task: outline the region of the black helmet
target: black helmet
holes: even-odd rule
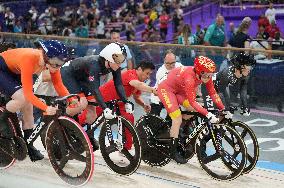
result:
[[[254,66],[256,64],[256,60],[255,60],[253,55],[251,54],[243,53],[245,52],[241,52],[233,56],[232,60],[231,58],[231,63],[233,64],[235,68],[239,69],[243,68],[241,67],[245,65],[248,66]]]

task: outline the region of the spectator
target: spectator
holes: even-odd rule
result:
[[[141,3],[141,8],[143,9],[141,9],[145,15],[149,14],[147,13],[150,12],[151,8],[151,5],[149,1],[150,0],[143,0],[142,5]]]
[[[266,18],[264,14],[262,14],[259,19],[258,22],[258,27],[263,26],[265,28],[269,26],[270,24],[268,18],[267,20],[267,16]]]
[[[241,48],[247,48],[249,47],[249,43],[250,37],[247,33],[248,33],[248,30],[251,24],[251,19],[249,17],[245,17],[242,21],[236,33],[231,39],[229,42],[229,43],[232,47]]]
[[[187,24],[185,25],[184,26],[182,32],[178,38],[178,44],[191,45],[195,44],[195,38],[191,33],[191,27]]]
[[[97,10],[99,7],[99,2],[96,0],[92,0],[91,7],[94,8],[94,6]]]
[[[236,30],[233,22],[230,22],[229,26],[229,30],[227,34],[227,38],[229,42],[235,34],[236,32]]]
[[[127,69],[129,70],[134,68],[134,66],[133,59],[128,46],[125,44],[124,43],[125,50],[126,48],[127,55],[126,60],[122,63],[120,67],[121,67],[122,71],[123,69]],[[120,34],[121,33],[116,32],[112,32],[111,35],[111,39],[113,42],[117,42],[121,43]]]
[[[75,36],[77,37],[88,38],[89,35],[88,30],[86,26],[84,26],[82,22],[79,22],[79,26],[75,29]]]
[[[18,19],[15,24],[13,31],[15,33],[22,33],[23,31],[22,24],[21,26],[21,21]]]
[[[190,1],[191,0],[180,0],[180,6],[183,8],[185,8],[189,5]]]
[[[270,25],[266,28],[266,32],[269,33],[269,37],[274,38],[275,38],[275,34],[276,32],[280,32],[280,30],[278,26],[276,25],[275,21],[272,21]]]
[[[11,12],[9,7],[7,7],[6,10],[4,17],[5,23],[6,29],[7,27],[8,32],[13,32],[14,25],[15,21],[15,16],[13,12]]]
[[[196,35],[195,33],[196,39],[195,44],[199,45],[203,45],[204,41],[204,39],[205,31],[201,29],[201,25],[198,24],[196,27]]]
[[[276,22],[275,18],[276,12],[275,8],[273,8],[273,4],[271,1],[269,4],[269,8],[266,10],[265,15],[269,21],[271,25],[272,21],[274,21]]]
[[[166,39],[166,38],[168,31],[168,23],[170,19],[171,18],[167,15],[166,10],[165,12],[163,9],[162,14],[159,19],[160,21],[160,36],[162,41],[165,41]]]
[[[130,11],[132,15],[136,16],[137,13],[139,8],[137,3],[133,0],[130,0],[127,4],[127,9]]]
[[[36,21],[36,20],[38,16],[38,11],[37,11],[35,6],[33,4],[28,12],[29,13],[32,20],[32,21]]]
[[[163,10],[164,10],[161,4],[161,2],[158,2],[155,8],[155,9],[160,17],[160,15],[161,15]]]
[[[204,39],[205,45],[212,46],[219,46],[224,47],[226,43],[225,29],[224,24],[224,17],[220,15],[218,15],[216,19],[216,22],[210,25],[207,30]]]
[[[173,15],[173,25],[174,33],[178,32],[180,30],[178,30],[180,23],[181,20],[183,20],[182,13],[181,15],[177,9],[175,9]]]
[[[269,44],[268,41],[264,40],[263,36],[261,34],[257,34],[256,38],[257,40],[258,41],[253,41],[250,43],[250,47],[253,49],[256,49],[267,50],[271,49]],[[266,58],[266,54],[262,52],[260,52],[255,55],[255,59],[264,59]]]
[[[97,24],[97,29],[96,27],[97,31],[97,37],[98,39],[102,39],[106,38],[105,33],[105,24],[102,17],[101,17]]]
[[[127,41],[135,41],[135,28],[132,23],[129,23],[127,26],[126,33]]]
[[[269,33],[266,32],[265,29],[264,25],[260,25],[258,32],[258,34],[262,35],[262,37],[263,39],[268,40],[269,36]]]

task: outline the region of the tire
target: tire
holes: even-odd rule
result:
[[[0,150],[0,170],[4,170],[9,168],[10,167],[15,163],[16,159],[12,157],[5,152],[1,149]],[[0,108],[0,113],[2,113],[4,109],[2,108]],[[16,134],[15,130],[14,128],[14,133]],[[11,123],[10,126],[12,126]]]
[[[137,131],[140,139],[141,140],[142,154],[142,160],[147,164],[151,166],[164,166],[170,162],[171,160],[169,152],[170,151],[169,146],[170,145],[163,144],[157,145],[154,138],[158,132],[160,133],[162,132],[167,134],[168,133],[169,134],[170,127],[166,122],[166,121],[158,116],[149,114],[143,116],[137,121],[136,126]],[[150,135],[148,130],[146,129],[148,129],[155,135]],[[164,154],[167,153],[167,155]]]
[[[232,180],[236,178],[241,175],[246,165],[246,147],[244,142],[239,134],[232,128],[226,125],[211,124],[213,132],[214,138],[218,140],[219,146],[214,144],[213,143],[213,138],[211,130],[208,130],[208,126],[202,131],[198,134],[196,142],[196,152],[198,160],[201,166],[206,173],[212,177],[217,180]],[[230,169],[231,164],[227,160],[232,159],[239,168]],[[235,156],[234,155],[235,150],[240,150],[239,155]],[[217,147],[221,147],[222,153],[217,152]],[[212,153],[213,150],[216,150],[214,154],[208,156],[207,152],[208,153]],[[212,148],[209,148],[210,143],[212,143]],[[224,147],[228,147],[225,150]],[[214,164],[210,163],[214,161]],[[224,167],[220,166],[224,164]],[[232,144],[232,140],[234,141]]]
[[[62,180],[71,185],[76,186],[81,186],[85,184],[89,181],[92,176],[94,167],[94,157],[92,147],[88,137],[85,132],[82,128],[77,122],[72,119],[65,116],[60,116],[58,120],[49,125],[47,130],[46,137],[46,148],[49,158],[51,164],[55,171],[59,176]],[[76,166],[71,166],[75,159],[76,161]],[[83,153],[77,151],[84,149]],[[67,164],[70,160],[72,164]],[[83,169],[78,172],[80,167]],[[81,164],[78,163],[81,162]]]
[[[133,156],[131,150],[127,150],[124,145],[119,146],[119,142],[115,143],[114,137],[119,134],[112,134],[117,131],[118,125],[118,118],[112,119],[114,120],[109,120],[104,123],[101,128],[99,139],[99,142],[101,153],[105,161],[110,169],[119,174],[124,175],[130,175],[136,171],[140,165],[141,161],[141,149],[140,140],[136,131],[132,124],[127,120],[124,118],[120,116],[123,130],[124,130],[122,134],[124,134],[126,128],[128,129],[132,137],[133,142],[132,147],[133,148],[134,146],[134,152]],[[116,154],[120,154],[121,153],[124,155],[127,160],[127,162],[123,163],[117,161],[117,158],[115,158]],[[109,142],[109,138],[108,135],[112,135],[111,142]],[[122,140],[124,144],[125,139],[123,138]],[[109,128],[111,129],[111,134],[108,133],[110,133]],[[120,152],[118,148],[122,149]]]
[[[246,124],[242,122],[238,121],[237,122],[233,122],[228,125],[230,126],[236,130],[241,136],[243,140],[246,138],[252,140],[253,149],[248,149],[248,146],[246,146],[247,148],[247,162],[246,166],[243,171],[244,174],[246,174],[253,170],[257,163],[259,155],[259,145],[256,137],[252,129]],[[245,136],[248,135],[248,137]],[[231,168],[233,168],[232,166]]]

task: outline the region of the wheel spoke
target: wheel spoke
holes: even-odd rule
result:
[[[127,149],[123,148],[122,151],[121,151],[130,162],[131,164],[133,160],[134,162],[134,157],[131,155]]]
[[[65,156],[61,158],[60,161],[60,166],[59,164],[60,169],[63,169],[68,161],[69,159],[69,157]]]
[[[219,153],[216,152],[215,154],[205,157],[204,156],[203,163],[206,164],[213,161],[217,160],[220,156]]]
[[[243,138],[244,139],[248,132],[248,130],[244,129],[242,133],[241,134],[241,138]]]
[[[75,151],[70,151],[70,155],[71,157],[70,158],[78,160],[82,162],[85,162],[86,161],[86,157],[82,155]]]
[[[235,144],[233,140],[235,138],[229,138],[228,135],[224,134],[224,138],[233,148]]]
[[[241,163],[237,160],[226,151],[224,150],[222,150],[222,154],[221,155],[230,162],[229,163],[229,164],[233,164],[236,168],[239,168],[240,164]]]
[[[117,148],[116,148],[114,143],[109,146],[105,148],[106,153],[109,154],[114,152],[117,151]]]
[[[254,158],[249,154],[247,154],[247,160],[251,163],[253,163]]]

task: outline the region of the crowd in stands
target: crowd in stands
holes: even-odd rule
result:
[[[127,40],[135,40],[135,28],[137,25],[145,23],[147,26],[143,35],[147,36],[147,41],[151,38],[151,34],[157,32],[156,28],[150,26],[157,20],[159,20],[161,24],[161,31],[159,37],[164,40],[167,34],[168,21],[172,18],[177,22],[176,26],[177,28],[183,12],[182,9],[198,2],[197,0],[146,0],[138,1],[132,0],[126,1],[122,6],[115,10],[114,11],[110,5],[101,6],[97,0],[92,0],[91,6],[87,6],[86,0],[80,0],[80,6],[56,8],[57,7],[50,6],[43,12],[39,12],[35,6],[31,6],[31,7],[27,14],[16,17],[12,10],[8,7],[2,7],[2,14],[4,14],[4,19],[1,24],[3,26],[0,31],[5,31],[18,33],[37,34],[42,34],[70,36],[89,38],[110,39],[111,31],[126,31]]]

